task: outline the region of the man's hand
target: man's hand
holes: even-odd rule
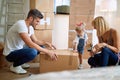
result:
[[[52,49],[56,49],[56,47],[50,43],[48,42],[45,43]]]
[[[51,50],[48,54],[52,60],[57,60],[58,57],[55,52],[52,51]]]

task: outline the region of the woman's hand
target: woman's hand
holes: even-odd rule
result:
[[[94,52],[90,51],[90,56],[92,57],[96,54]]]
[[[108,45],[105,43],[99,43],[95,45],[92,50],[93,53],[97,53],[97,52],[101,51],[102,48]]]

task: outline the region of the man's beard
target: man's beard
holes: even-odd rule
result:
[[[33,24],[34,20],[35,19],[33,19],[30,25],[35,29],[36,26]]]

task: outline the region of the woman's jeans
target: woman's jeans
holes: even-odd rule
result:
[[[6,55],[6,59],[10,62],[13,62],[13,66],[15,67],[21,65],[34,59],[39,53],[36,49],[27,47],[25,47],[25,48],[13,51],[7,56]]]
[[[88,64],[92,66],[90,67],[101,67],[113,65],[117,65],[116,64],[118,61],[118,56],[115,54],[117,53],[115,53],[108,48],[106,47],[105,46],[102,50],[102,52],[98,54],[95,54],[94,57],[90,57],[88,60]]]

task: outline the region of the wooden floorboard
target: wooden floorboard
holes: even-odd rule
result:
[[[0,80],[15,80],[21,78],[28,77],[28,76],[40,74],[39,71],[39,63],[28,63],[30,64],[30,68],[29,69],[25,69],[29,72],[27,74],[23,74],[19,75],[21,74],[16,74],[10,71],[9,68],[10,67],[4,67],[0,69]],[[89,68],[88,64],[87,63],[87,59],[86,59],[84,60],[83,61],[83,66],[84,68],[83,69]]]

